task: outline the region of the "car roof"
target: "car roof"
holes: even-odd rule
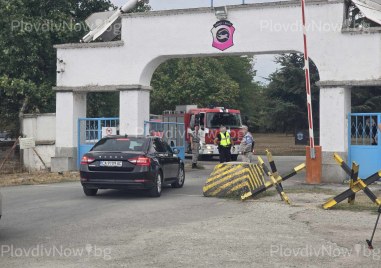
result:
[[[111,135],[109,136],[103,137],[103,139],[121,139],[125,138],[129,139],[127,138],[140,139],[152,139],[157,138],[161,139],[160,137],[152,136],[148,136],[136,135],[132,136],[120,135]]]

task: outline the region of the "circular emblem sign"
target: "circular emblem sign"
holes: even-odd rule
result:
[[[230,37],[230,31],[229,33],[228,29],[222,28],[221,29],[217,31],[217,35],[216,37],[219,42],[224,43],[228,41]]]
[[[233,46],[234,46],[233,38],[235,30],[232,23],[229,21],[225,20],[221,20],[216,23],[211,30],[213,38],[213,42],[212,46],[222,51],[223,51]]]

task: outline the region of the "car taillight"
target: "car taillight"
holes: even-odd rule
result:
[[[143,156],[141,156],[127,160],[133,164],[137,165],[138,166],[150,166],[151,162],[151,159],[147,157]]]
[[[80,163],[82,165],[86,165],[91,163],[95,161],[95,158],[92,158],[87,156],[83,156]]]

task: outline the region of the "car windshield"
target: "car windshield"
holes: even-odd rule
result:
[[[240,114],[222,113],[208,113],[207,116],[207,127],[212,128],[218,128],[222,125],[223,125],[230,128],[239,128],[242,126]]]
[[[147,146],[149,142],[148,143],[148,139],[144,138],[108,138],[100,140],[96,145],[95,144],[91,151],[110,152],[116,152],[133,151],[137,152],[146,151]]]

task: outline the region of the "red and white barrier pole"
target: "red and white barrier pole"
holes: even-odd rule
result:
[[[305,0],[301,0],[302,12],[303,29],[304,45],[304,53],[305,71],[307,103],[309,130],[310,146],[306,148],[306,167],[307,165],[306,174],[306,182],[309,184],[320,184],[322,177],[322,150],[321,146],[315,146],[314,139],[313,117],[312,112],[311,84],[310,79],[309,61],[307,41],[306,17],[305,12]]]
[[[303,31],[304,43],[304,51],[305,73],[306,86],[307,100],[308,119],[309,127],[310,150],[311,158],[315,160],[315,153],[314,132],[313,121],[312,108],[311,87],[310,77],[309,62],[308,50],[307,41],[306,17],[305,14],[305,0],[301,0],[302,12]]]

